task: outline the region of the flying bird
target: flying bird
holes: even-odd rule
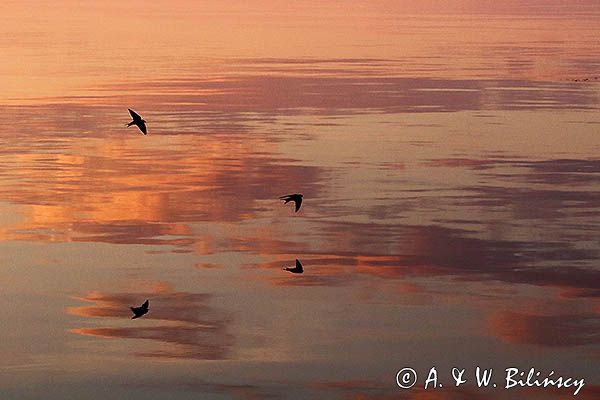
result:
[[[147,300],[139,307],[130,307],[130,308],[134,315],[131,319],[135,319],[141,317],[147,313],[148,313],[149,304],[149,300]]]
[[[134,111],[130,109],[128,109],[130,114],[132,118],[131,122],[127,124],[127,127],[134,125],[136,125],[145,136],[147,133],[146,124],[145,126],[146,121],[138,114]]]
[[[287,195],[279,197],[279,199],[283,200],[285,205],[286,204],[292,200],[295,204],[295,213],[296,211],[297,213],[301,206],[303,198],[303,194],[289,194],[291,195]]]
[[[299,274],[303,273],[303,267],[299,260],[297,258],[295,261],[295,267],[284,267],[283,270],[288,271],[292,273],[296,273]]]

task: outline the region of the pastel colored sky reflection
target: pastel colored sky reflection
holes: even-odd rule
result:
[[[293,2],[258,1],[232,2],[29,2],[5,2],[0,11],[0,275],[3,285],[0,397],[21,399],[106,398],[157,398],[489,399],[553,399],[572,394],[563,390],[480,391],[473,385],[436,391],[399,391],[393,378],[406,365],[423,372],[434,365],[447,373],[453,366],[522,367],[586,378],[586,386],[577,398],[597,398],[599,383],[600,243],[599,74],[600,5],[595,1],[513,1]],[[126,127],[129,107],[148,120],[148,137]],[[281,204],[278,195],[300,192],[306,197],[299,214]],[[129,307],[150,299],[150,313],[142,319],[130,320]],[[300,258],[306,271],[298,277],[280,270]]]

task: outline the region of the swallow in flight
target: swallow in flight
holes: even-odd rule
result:
[[[284,267],[283,270],[288,271],[292,273],[300,274],[303,273],[303,267],[299,260],[297,258],[295,262],[295,267]]]
[[[138,114],[134,111],[130,109],[128,109],[130,114],[132,118],[131,122],[127,124],[127,127],[134,125],[136,125],[145,136],[147,133],[146,124],[145,126],[146,121]]]
[[[295,193],[297,194],[291,194],[279,197],[283,202],[284,200],[284,204],[286,204],[292,200],[295,204],[295,213],[296,211],[297,213],[301,206],[303,198],[303,194],[299,194]]]
[[[149,300],[147,300],[139,307],[130,307],[130,308],[134,315],[131,319],[135,319],[141,317],[147,313],[148,313],[149,305]]]

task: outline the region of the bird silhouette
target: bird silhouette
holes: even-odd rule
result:
[[[131,122],[127,124],[127,127],[134,125],[136,125],[145,136],[147,133],[146,124],[145,126],[146,121],[138,114],[134,111],[130,109],[128,109],[130,114],[132,118]]]
[[[299,194],[295,193],[297,194],[292,194],[286,195],[279,197],[279,199],[283,200],[285,205],[286,204],[291,201],[294,201],[295,205],[295,213],[296,211],[297,213],[301,206],[303,198],[303,194]]]
[[[141,317],[147,313],[148,313],[149,304],[149,300],[147,300],[139,307],[130,307],[130,308],[134,315],[131,319],[135,319]]]
[[[300,274],[304,272],[303,267],[299,260],[297,258],[295,261],[295,267],[284,267],[283,270],[288,271],[292,273],[295,273]]]

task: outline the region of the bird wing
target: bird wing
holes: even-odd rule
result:
[[[145,123],[141,121],[136,121],[136,125],[145,136],[147,133],[147,129]]]
[[[296,212],[300,209],[302,202],[302,197],[298,197],[294,199],[295,205],[295,212]]]
[[[299,260],[297,258],[296,261],[296,269],[302,272],[303,271],[303,267]]]
[[[130,109],[128,109],[129,112],[131,116],[134,121],[140,121],[142,120],[141,116],[134,111]]]
[[[149,308],[149,300],[146,300],[142,305],[140,308],[146,310]]]
[[[289,200],[291,196],[292,195],[283,195],[285,196],[280,196],[279,199],[284,200]]]

